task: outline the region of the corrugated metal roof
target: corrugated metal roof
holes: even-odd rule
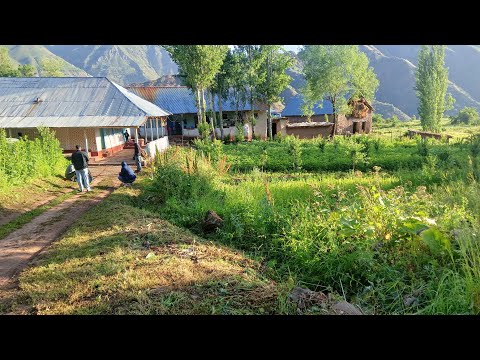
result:
[[[335,125],[333,123],[325,122],[302,122],[300,123],[293,123],[285,125],[289,128],[306,127],[326,127]]]
[[[90,127],[113,126],[123,127],[138,126],[145,122],[148,116],[166,116],[170,113],[143,99],[104,77],[71,77],[61,78],[57,77],[37,78],[0,78],[0,128],[11,127],[14,121],[15,127],[32,127],[40,126],[59,127]],[[36,102],[37,97],[40,101]]]
[[[19,116],[15,117],[0,117],[0,128],[35,128],[39,126],[43,126],[55,128],[64,128],[89,127],[93,128],[102,127],[134,127],[143,125],[148,118],[144,116],[86,116],[60,117],[56,116],[38,117],[30,117]]]
[[[180,114],[197,113],[196,101],[193,93],[188,87],[182,86],[130,86],[127,89],[146,100],[174,114]],[[227,100],[222,101],[222,111],[235,111],[236,109],[233,93],[232,92]],[[239,111],[245,111],[250,110],[250,103],[242,104],[239,105]],[[215,96],[216,109],[218,109],[218,97]],[[258,110],[258,106],[254,106],[254,110]],[[208,106],[208,100],[206,99],[207,104]]]
[[[282,112],[281,111],[282,116],[303,116],[302,112],[301,107],[303,103],[303,96],[299,93],[288,100]],[[329,114],[333,114],[333,107],[330,101],[325,100],[322,102],[316,103],[313,109],[315,115]],[[320,109],[319,105],[323,105]]]

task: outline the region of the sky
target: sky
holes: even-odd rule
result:
[[[291,51],[298,52],[298,51],[301,46],[302,45],[284,45],[287,50]]]

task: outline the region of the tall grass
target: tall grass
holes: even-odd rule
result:
[[[267,173],[256,169],[244,175],[218,168],[217,163],[200,152],[176,148],[166,152],[142,200],[168,220],[202,234],[202,220],[208,210],[214,210],[224,219],[224,226],[209,237],[248,251],[285,276],[294,275],[301,282],[346,295],[349,300],[355,301],[374,313],[477,313],[479,308],[480,251],[472,225],[479,222],[480,206],[478,184],[475,180],[468,182],[468,167],[457,165],[454,169],[429,155],[419,169],[386,173],[377,166],[374,172],[296,173]],[[358,153],[367,154],[362,140],[342,139],[338,144],[337,154],[344,153],[353,144],[358,144]],[[270,155],[281,143],[272,143],[262,149]],[[292,169],[294,157],[287,152],[286,156]],[[416,151],[416,141],[408,141],[408,145]],[[405,144],[401,139],[395,146],[400,150]],[[466,147],[455,150],[467,154],[470,150]]]
[[[43,177],[59,174],[63,172],[67,164],[58,140],[55,136],[55,133],[47,128],[38,128],[39,136],[33,140],[29,140],[25,138],[19,141],[11,142],[7,139],[6,134],[4,129],[0,129],[0,190],[5,190],[11,186],[20,184],[34,178]]]

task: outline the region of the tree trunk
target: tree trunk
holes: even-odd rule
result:
[[[219,119],[221,138],[223,142],[224,139],[224,132],[223,121],[222,104],[222,98],[219,94],[219,115],[220,119]]]
[[[272,132],[272,128],[271,111],[271,104],[268,104],[269,108],[268,109],[267,123],[268,131],[268,137],[270,141],[273,140]]]
[[[214,96],[211,90],[208,93],[210,101],[210,108],[212,116],[211,121],[211,125],[213,132],[213,139],[217,139],[217,137],[215,129],[217,125],[215,109]]]
[[[205,111],[206,105],[204,93],[204,89],[202,87],[201,92],[201,98],[202,116],[202,122],[205,123],[206,123],[206,115]]]
[[[335,106],[336,101],[334,100],[332,100],[333,111],[334,119],[334,124],[332,138],[335,137],[337,131],[338,115],[336,112],[336,104]]]
[[[201,92],[200,88],[197,88],[197,118],[198,116],[197,122],[197,126],[199,125],[202,120],[202,116],[201,99]],[[182,132],[183,134],[183,131]]]

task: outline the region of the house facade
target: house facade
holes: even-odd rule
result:
[[[300,138],[314,138],[320,136],[325,137],[333,135],[334,123],[333,106],[329,101],[325,100],[321,103],[317,103],[313,108],[314,112],[309,121],[307,116],[302,115],[301,107],[303,99],[301,95],[297,94],[288,100],[280,118],[273,127],[278,127],[273,132],[279,131],[282,135],[294,135]],[[336,135],[363,134],[369,134],[372,130],[372,121],[373,109],[366,99],[362,98],[355,101],[350,101],[349,104],[352,109],[352,113],[348,115],[339,114],[336,132]]]
[[[132,137],[139,139],[141,130],[147,135],[145,141],[154,141],[160,138],[159,128],[170,113],[128,91],[124,88],[104,77],[32,77],[30,78],[0,78],[0,128],[5,128],[8,137],[26,136],[31,139],[38,136],[38,127],[48,127],[54,130],[64,152],[73,152],[76,144],[86,148],[92,157],[104,157],[123,149],[125,141],[123,133],[128,128]],[[150,129],[150,134],[145,130]]]
[[[171,113],[167,121],[167,130],[169,137],[182,136],[188,138],[195,138],[199,136],[198,126],[199,122],[197,114],[197,102],[193,93],[187,86],[130,86],[126,88],[133,93]],[[246,123],[251,117],[250,105],[243,103],[236,104],[235,98],[232,92],[228,98],[222,100],[222,105],[223,127],[225,137],[235,136],[236,132],[235,124],[239,122]],[[244,135],[251,140],[253,133],[265,139],[267,135],[267,106],[256,103],[253,110],[256,120],[256,124],[253,130],[251,124],[247,126],[243,127]],[[219,111],[219,99],[215,95],[214,102],[216,115],[218,121]],[[207,122],[210,123],[213,118],[208,114],[209,102],[205,95],[207,108]],[[221,129],[217,126],[215,130],[218,138],[220,137]]]

